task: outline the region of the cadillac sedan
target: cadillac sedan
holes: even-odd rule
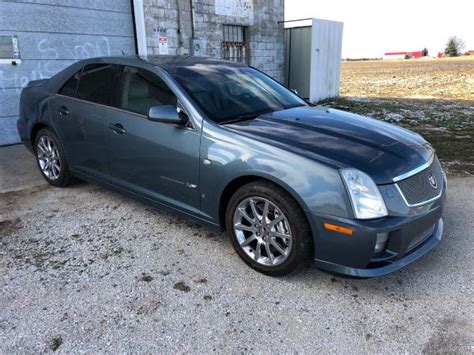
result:
[[[225,230],[238,255],[252,268],[269,275],[284,275],[311,261],[318,267],[330,272],[360,277],[381,276],[403,267],[424,255],[440,242],[443,229],[442,213],[446,184],[446,177],[432,147],[418,134],[380,121],[341,111],[311,105],[263,73],[249,66],[219,60],[191,57],[162,56],[145,58],[132,57],[98,58],[77,62],[50,79],[31,82],[22,92],[18,130],[23,142],[35,156],[42,175],[53,186],[64,187],[79,179],[101,184],[160,207],[171,209],[203,223]]]

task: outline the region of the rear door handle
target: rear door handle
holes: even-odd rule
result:
[[[121,135],[126,133],[127,132],[123,125],[119,123],[114,123],[116,124],[109,124],[109,128],[117,134],[121,134]]]
[[[67,107],[65,106],[61,106],[58,110],[58,112],[59,114],[64,116],[69,114],[70,113]]]

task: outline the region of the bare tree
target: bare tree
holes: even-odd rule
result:
[[[453,57],[461,55],[463,50],[465,46],[465,42],[457,36],[453,36],[448,39],[447,45],[446,43],[445,54],[446,56]]]

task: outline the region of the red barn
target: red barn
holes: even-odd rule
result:
[[[402,59],[417,58],[421,58],[428,55],[428,50],[424,49],[420,51],[414,51],[408,52],[410,51],[396,52],[388,52],[384,53],[384,59]]]

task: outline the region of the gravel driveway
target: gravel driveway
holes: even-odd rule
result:
[[[450,178],[445,216],[445,234],[442,243],[430,254],[401,271],[381,278],[364,280],[339,278],[311,268],[283,278],[271,278],[252,271],[234,253],[228,240],[212,231],[99,187],[83,183],[64,189],[51,188],[40,181],[0,193],[0,353],[57,351],[64,352],[307,352],[443,352],[474,353],[473,290],[474,178]],[[5,148],[0,148],[3,181],[12,181],[12,173],[6,167]],[[31,164],[30,156],[18,162],[17,171]]]

